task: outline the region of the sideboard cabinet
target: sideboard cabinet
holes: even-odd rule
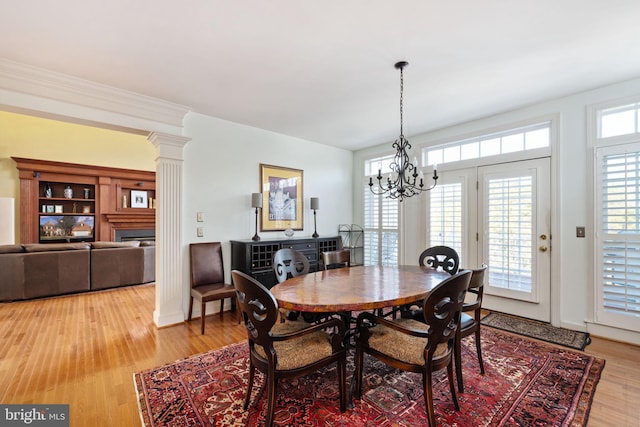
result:
[[[258,241],[248,240],[231,240],[231,269],[241,271],[253,277],[269,289],[277,283],[273,269],[273,257],[278,250],[285,248],[292,248],[304,254],[309,260],[311,271],[316,271],[322,267],[320,261],[322,252],[342,249],[342,242],[340,236],[333,237],[278,239],[267,239]]]

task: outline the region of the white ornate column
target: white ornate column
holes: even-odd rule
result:
[[[158,154],[156,161],[156,195],[157,199],[156,218],[156,304],[153,316],[155,324],[160,327],[183,322],[185,318],[183,307],[183,275],[182,268],[183,264],[182,255],[182,195],[183,165],[183,148],[191,139],[185,137],[154,132],[149,135],[148,139],[157,148]]]

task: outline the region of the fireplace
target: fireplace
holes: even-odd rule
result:
[[[115,229],[115,241],[119,242],[123,241],[136,240],[148,240],[155,241],[155,229]]]

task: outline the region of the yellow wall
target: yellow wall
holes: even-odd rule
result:
[[[18,174],[15,163],[10,157],[18,157],[122,168],[155,171],[156,149],[147,139],[146,136],[40,118],[13,113],[0,111],[0,197],[8,197],[15,198],[16,242],[19,242],[19,185]]]

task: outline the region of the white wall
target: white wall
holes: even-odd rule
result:
[[[422,146],[432,145],[437,141],[484,133],[485,131],[539,117],[557,114],[559,118],[558,141],[554,154],[553,189],[552,200],[557,220],[552,226],[552,298],[555,298],[552,318],[557,325],[573,329],[589,331],[595,334],[640,344],[640,334],[598,326],[588,322],[593,320],[593,264],[594,232],[588,227],[586,238],[575,238],[576,226],[593,226],[593,210],[591,198],[590,182],[592,175],[589,164],[590,152],[587,145],[587,107],[597,103],[640,95],[640,79],[635,79],[516,110],[424,134],[408,137],[417,153]],[[354,153],[354,222],[362,223],[362,212],[361,194],[363,160],[375,154],[390,152],[391,142]],[[403,234],[403,248],[422,248],[426,241],[426,237],[406,230]],[[407,210],[417,210],[417,203],[405,204]],[[415,212],[407,212],[408,217],[416,216]],[[407,254],[407,259],[412,259],[411,254]]]
[[[303,170],[304,230],[296,231],[295,237],[310,237],[314,230],[313,213],[309,208],[309,197],[319,197],[321,206],[317,213],[317,230],[320,236],[334,236],[338,234],[338,224],[352,222],[351,190],[352,186],[352,152],[190,112],[184,120],[184,135],[192,139],[184,149],[184,202],[183,233],[185,246],[193,242],[222,241],[225,267],[225,277],[230,280],[230,240],[240,240],[251,239],[255,231],[255,210],[251,208],[251,193],[260,191],[260,163],[293,168]],[[285,238],[282,232],[258,232],[262,239]],[[195,230],[200,226],[204,228],[204,237],[198,238]],[[201,223],[196,222],[197,212],[203,212],[205,221]],[[184,300],[188,304],[188,289]]]

